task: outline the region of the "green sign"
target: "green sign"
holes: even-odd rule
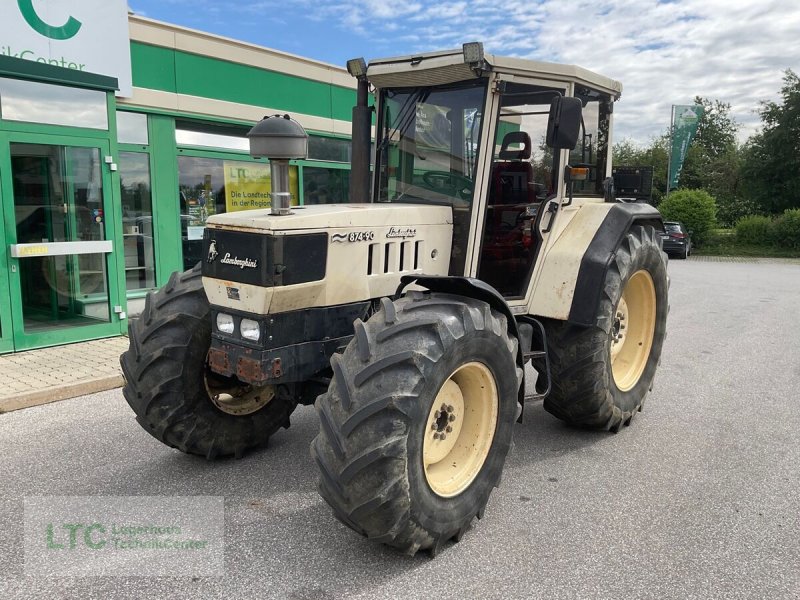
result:
[[[66,40],[75,36],[81,28],[81,22],[70,16],[65,24],[61,26],[51,26],[39,17],[33,5],[33,0],[18,0],[18,6],[26,22],[37,32],[46,37],[56,40]]]
[[[703,114],[703,107],[698,105],[678,105],[673,107],[672,141],[670,157],[669,190],[677,187],[681,170],[689,147],[697,131],[699,121]]]

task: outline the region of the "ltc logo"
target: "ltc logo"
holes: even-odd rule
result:
[[[82,23],[71,16],[63,26],[52,26],[40,18],[33,6],[33,0],[17,0],[20,11],[27,23],[37,32],[46,37],[56,40],[66,40],[75,36],[80,30]]]

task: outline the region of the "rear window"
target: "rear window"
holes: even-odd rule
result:
[[[681,232],[681,228],[679,224],[668,223],[664,225],[667,232]]]

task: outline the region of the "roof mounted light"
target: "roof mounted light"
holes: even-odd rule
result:
[[[365,77],[367,72],[367,65],[365,59],[362,57],[358,57],[347,61],[347,71],[355,78],[359,79]]]
[[[484,59],[484,53],[483,44],[480,42],[470,42],[462,45],[463,54],[465,63],[471,65],[475,65],[483,63]]]

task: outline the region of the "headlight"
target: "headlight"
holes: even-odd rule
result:
[[[260,337],[260,327],[258,322],[250,319],[242,319],[240,326],[240,333],[243,338],[253,341],[258,341]]]
[[[234,330],[234,320],[232,316],[227,314],[222,313],[218,313],[216,319],[217,329],[221,332],[227,334],[233,334]]]

